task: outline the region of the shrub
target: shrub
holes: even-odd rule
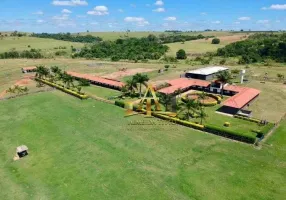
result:
[[[79,86],[90,86],[90,82],[88,80],[81,78],[79,80],[78,78]]]
[[[224,125],[226,127],[230,127],[231,123],[230,125],[230,122],[225,122]]]
[[[111,61],[115,62],[120,60],[120,57],[115,55],[111,57]]]
[[[179,59],[186,59],[187,57],[185,50],[181,49],[176,53],[176,58]]]
[[[116,100],[115,103],[115,105],[120,107],[125,108],[125,103],[122,101],[120,101]]]
[[[220,61],[220,65],[224,65],[226,63],[226,59],[223,59]]]
[[[212,44],[219,44],[220,43],[220,39],[216,38],[215,37],[212,41]]]
[[[67,54],[67,52],[65,51],[59,51],[55,52],[55,55],[58,56],[63,56]]]

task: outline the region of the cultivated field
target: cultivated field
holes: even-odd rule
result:
[[[169,124],[161,125],[127,125],[133,121],[147,121],[151,120],[138,116],[124,119],[124,110],[111,105],[97,102],[93,100],[82,101],[59,92],[55,91],[37,94],[1,102],[0,107],[1,116],[0,135],[1,148],[0,157],[1,199],[78,199],[137,199],[273,199],[282,199],[285,194],[285,143],[285,124],[281,127],[260,151],[249,145],[235,142],[216,136]],[[22,160],[16,162],[12,161],[16,146],[26,144],[30,150],[30,155]]]

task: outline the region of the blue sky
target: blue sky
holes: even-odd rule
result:
[[[0,0],[0,31],[10,31],[14,30],[32,32],[80,32],[88,30],[91,31],[125,31],[129,29],[133,31],[158,31],[174,29],[185,30],[200,30],[209,29],[238,30],[242,29],[261,30],[286,30],[286,0],[185,0],[164,0],[160,1],[152,0]]]

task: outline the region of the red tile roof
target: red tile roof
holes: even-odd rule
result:
[[[158,92],[166,94],[173,94],[176,90],[181,89],[183,90],[192,86],[196,86],[207,87],[210,85],[210,82],[196,79],[178,78],[180,79],[175,79],[167,82],[172,86],[166,88],[160,89]]]
[[[226,100],[222,105],[240,109],[242,108],[253,99],[260,94],[260,91],[252,88],[243,87],[239,86],[229,85],[224,88],[224,90],[226,90],[238,93]],[[188,88],[192,86],[199,86],[207,88],[210,84],[210,82],[202,80],[194,79],[180,78],[173,80],[167,82],[171,85],[171,86],[159,90],[158,92],[165,94],[173,94],[176,90],[181,89],[183,90]]]
[[[225,87],[225,90],[233,91],[238,93],[231,97],[225,101],[224,101],[223,105],[229,107],[241,109],[242,108],[252,100],[260,94],[260,91],[256,89],[244,87],[236,86],[229,86]]]
[[[124,86],[124,83],[123,83],[119,81],[107,79],[97,76],[90,75],[86,74],[76,73],[78,72],[74,72],[68,71],[70,72],[66,72],[70,75],[74,77],[81,78],[96,82],[107,85],[116,87],[121,88]]]

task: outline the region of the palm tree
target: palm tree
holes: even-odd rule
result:
[[[57,66],[52,66],[51,69],[52,73],[55,75],[56,79],[61,79],[62,75],[61,77],[62,73],[62,70]]]
[[[166,111],[168,111],[168,104],[169,106],[172,101],[172,97],[169,95],[160,94],[159,97],[160,104],[161,102],[164,106]]]
[[[232,78],[231,73],[228,71],[222,71],[218,73],[217,76],[218,81],[220,81],[222,85],[221,95],[223,98],[224,85],[228,83],[229,83]]]
[[[197,101],[193,99],[188,99],[188,97],[185,101],[185,102],[182,103],[178,106],[184,111],[186,111],[186,115],[188,120],[191,118],[189,117],[193,115],[192,114],[196,113],[199,106],[199,105]]]
[[[73,80],[74,82],[74,78],[65,72],[64,72],[62,76],[62,80],[65,85],[66,83],[67,88],[70,88],[70,84],[71,86],[71,83],[74,88]]]
[[[126,81],[126,83],[125,88],[126,86],[127,91],[128,91],[132,94],[136,93],[135,92],[135,89],[137,89],[137,83],[135,79],[133,78]]]
[[[50,70],[44,66],[42,65],[38,66],[37,65],[36,73],[36,77],[40,78],[41,79],[48,76],[50,74]]]
[[[9,87],[11,88],[9,88],[5,91],[8,93],[13,93],[14,95],[15,91],[15,88]]]
[[[200,124],[202,125],[203,124],[203,120],[206,120],[207,116],[207,113],[205,111],[203,106],[201,106],[201,108],[199,110],[198,115],[201,120]]]
[[[133,79],[138,83],[140,84],[140,90],[139,88],[140,97],[141,99],[142,93],[142,84],[147,84],[145,83],[149,81],[149,77],[145,74],[136,73],[138,74],[134,75]]]
[[[201,92],[203,93],[199,93],[198,98],[200,104],[203,104],[205,99],[206,99],[207,95],[205,92]]]

